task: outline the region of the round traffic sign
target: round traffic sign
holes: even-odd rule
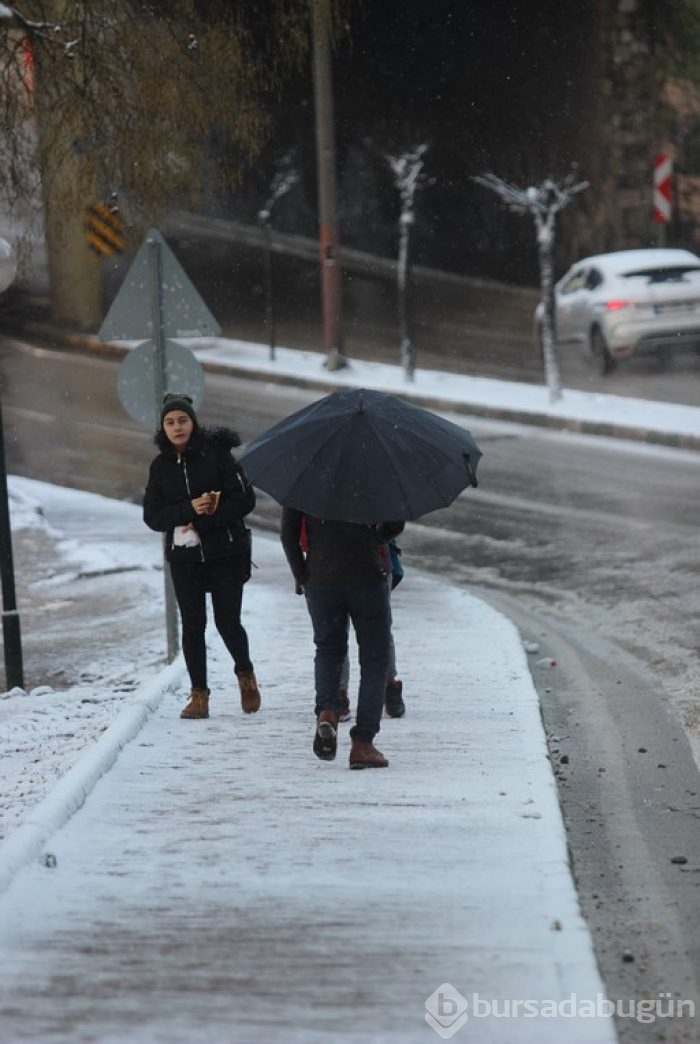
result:
[[[117,381],[118,396],[127,413],[136,421],[147,427],[155,428],[159,418],[160,404],[156,404],[156,349],[153,340],[148,340],[139,344],[126,355],[120,366]],[[188,394],[192,399],[196,410],[204,397],[205,378],[202,366],[189,348],[168,339],[165,344],[165,387],[162,392],[174,392]]]

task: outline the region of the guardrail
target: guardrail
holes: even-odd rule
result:
[[[186,234],[213,240],[236,243],[262,249],[266,246],[265,231],[260,227],[232,219],[199,215],[192,212],[177,211],[169,215],[162,225],[165,233]],[[466,288],[516,297],[534,306],[539,296],[535,289],[501,283],[497,281],[467,276],[414,264],[412,271],[415,277]],[[344,269],[371,275],[396,276],[397,260],[348,247],[341,244],[342,265]],[[270,245],[273,252],[316,262],[320,256],[318,240],[297,234],[283,232],[272,228]]]

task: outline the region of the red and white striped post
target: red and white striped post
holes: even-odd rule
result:
[[[658,224],[658,237],[659,245],[663,245],[665,241],[666,226],[671,219],[672,211],[672,170],[673,166],[672,159],[668,154],[659,153],[654,158],[652,220]]]

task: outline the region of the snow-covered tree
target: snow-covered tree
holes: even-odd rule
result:
[[[561,398],[561,376],[559,355],[556,337],[553,266],[553,250],[555,238],[556,216],[579,193],[588,188],[588,181],[576,181],[576,170],[559,182],[549,177],[537,186],[521,188],[509,183],[492,173],[476,176],[473,180],[497,193],[510,209],[520,213],[529,212],[534,219],[538,246],[541,297],[543,316],[541,335],[545,380],[553,402]]]
[[[418,186],[424,179],[423,170],[424,162],[423,157],[428,149],[428,144],[421,144],[394,156],[386,156],[394,175],[395,183],[400,195],[399,234],[399,248],[397,270],[400,352],[406,380],[414,381],[416,361],[416,349],[410,334],[407,311],[407,293],[409,277],[409,258],[410,230],[415,220],[415,196]]]

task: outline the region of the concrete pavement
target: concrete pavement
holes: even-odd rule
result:
[[[319,763],[312,752],[312,645],[304,602],[295,595],[277,540],[256,534],[254,556],[259,568],[246,593],[245,617],[263,690],[263,710],[254,717],[241,715],[228,662],[215,635],[212,644],[212,716],[207,722],[180,722],[172,673],[165,678],[159,705],[109,768],[110,731],[101,740],[106,770],[77,814],[37,848],[37,837],[26,838],[26,863],[0,898],[1,951],[0,1018],[3,1044],[91,1041],[178,1042],[412,1042],[446,1039],[495,1044],[613,1044],[613,1019],[596,1013],[605,997],[569,870],[565,837],[535,693],[519,634],[505,618],[457,587],[412,574],[394,597],[395,629],[408,706],[405,719],[384,721],[379,744],[392,761],[388,771],[349,772],[345,733],[336,763]],[[78,764],[70,789],[86,784]],[[114,723],[115,743],[124,741],[124,724]],[[94,751],[84,768],[95,773]]]

